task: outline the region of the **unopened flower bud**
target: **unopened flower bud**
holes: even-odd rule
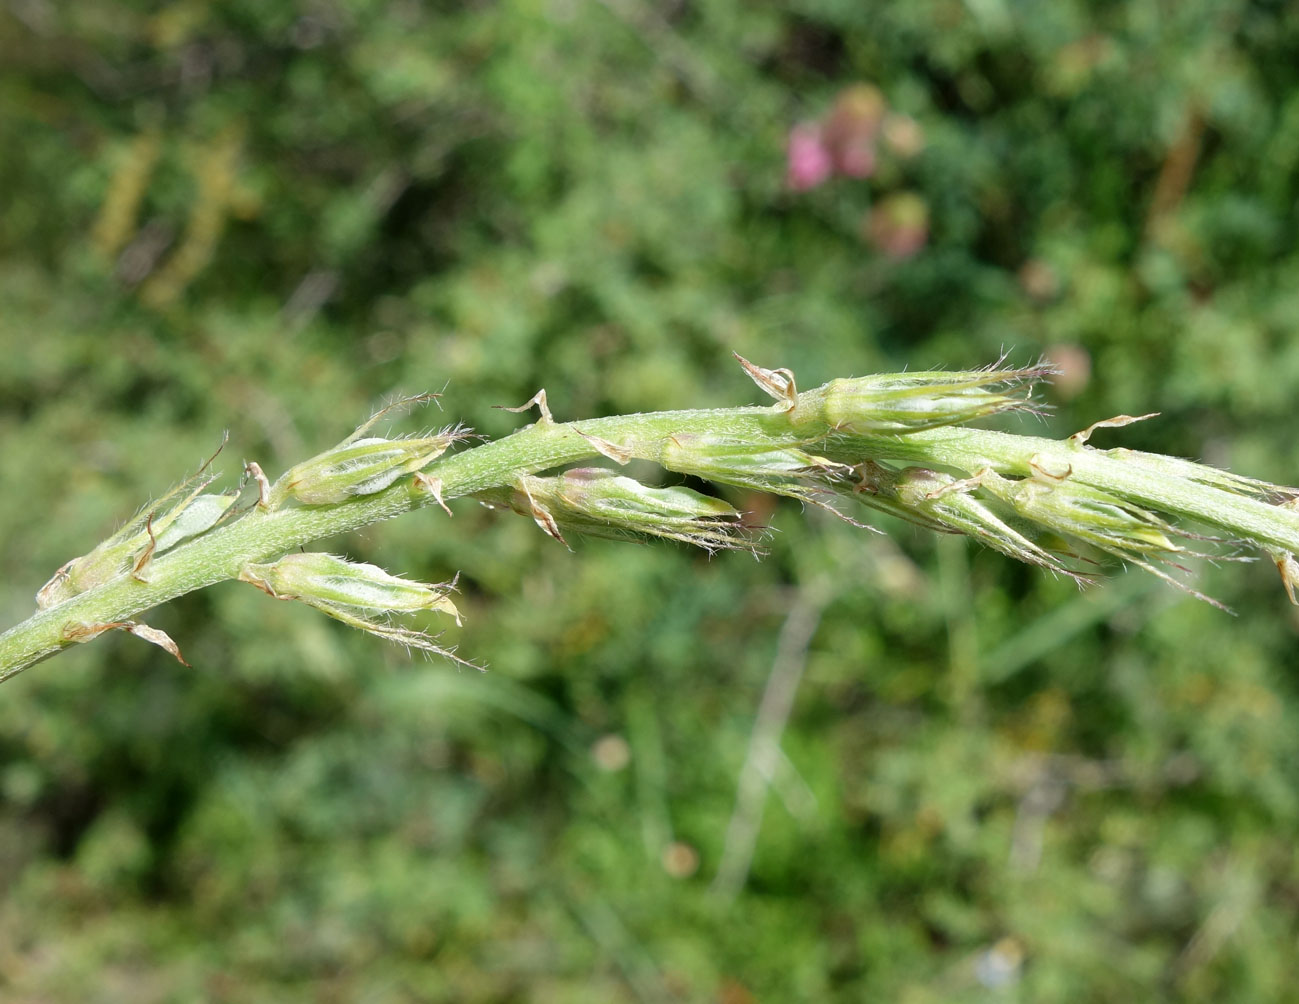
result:
[[[1035,411],[1031,393],[1033,383],[1052,372],[1049,366],[1039,365],[1022,369],[993,368],[969,371],[940,371],[887,374],[834,380],[820,388],[802,393],[793,419],[797,423],[818,418],[835,431],[860,434],[904,433],[967,422],[1013,410]]]
[[[340,503],[354,497],[372,494],[387,488],[403,476],[420,471],[444,453],[451,444],[465,435],[462,430],[452,428],[431,436],[397,439],[365,438],[348,441],[290,469],[272,490],[272,508],[285,494],[307,505],[324,505]]]
[[[1064,564],[1058,557],[1029,538],[1029,527],[1015,528],[1011,513],[998,513],[991,504],[974,496],[975,483],[959,481],[946,473],[918,467],[895,470],[868,460],[855,469],[859,474],[858,497],[867,505],[934,530],[967,535],[1006,555],[1085,582],[1087,578]]]
[[[162,520],[155,520],[152,527],[156,538],[155,553],[161,553],[186,540],[206,532],[218,523],[236,500],[236,494],[207,494],[195,497],[186,505],[169,514]]]
[[[851,474],[851,468],[797,447],[707,433],[684,433],[668,437],[651,450],[646,450],[641,456],[677,473],[694,476],[720,483],[781,495],[815,503],[817,494]]]
[[[642,535],[678,540],[708,549],[752,548],[742,535],[741,514],[725,502],[680,486],[654,488],[602,468],[581,468],[553,477],[528,476],[520,479],[506,501],[518,513],[532,517],[544,531],[562,541],[565,530],[587,535],[619,538]]]
[[[1075,481],[1067,475],[1051,474],[1017,480],[1004,478],[990,471],[984,471],[971,480],[1014,508],[1021,517],[1069,539],[1089,545],[1122,561],[1137,565],[1185,592],[1223,609],[1222,604],[1198,592],[1153,563],[1175,566],[1174,558],[1198,553],[1173,539],[1204,539],[1179,529],[1156,515],[1113,494]]]
[[[88,554],[66,562],[36,595],[37,607],[48,608],[130,571],[139,578],[152,558],[184,541],[200,535],[216,525],[235,501],[235,494],[199,494],[214,478],[194,478],[173,488],[156,504],[142,511]],[[168,509],[168,502],[188,488],[190,493]]]
[[[444,585],[430,585],[398,577],[373,564],[354,562],[330,554],[310,552],[290,554],[271,564],[247,564],[239,573],[240,580],[254,584],[276,598],[301,600],[330,614],[334,608],[347,608],[356,613],[373,614],[410,613],[425,610],[444,612],[460,622],[459,612],[446,595],[448,587]]]
[[[1053,482],[1031,478],[1016,481],[985,474],[981,479],[981,485],[1011,504],[1020,514],[1057,532],[1106,549],[1141,554],[1181,553],[1185,550],[1170,538],[1178,532],[1170,524],[1144,509],[1126,503],[1109,493],[1074,482],[1066,478]]]
[[[446,594],[451,584],[430,585],[399,578],[372,564],[351,562],[339,557],[320,553],[293,553],[271,564],[247,564],[238,576],[278,599],[301,601],[345,624],[389,641],[441,655],[467,666],[473,665],[454,655],[454,650],[442,647],[427,633],[390,622],[391,615],[430,610],[448,614],[460,623],[459,612]]]

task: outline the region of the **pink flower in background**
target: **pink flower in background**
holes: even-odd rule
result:
[[[924,133],[919,124],[908,116],[891,113],[883,93],[871,84],[856,84],[840,91],[832,107],[818,122],[802,122],[791,129],[787,141],[787,187],[794,191],[807,191],[834,177],[868,178],[876,173],[880,140],[890,153],[904,160],[915,156],[924,147]]]
[[[791,128],[787,142],[787,167],[786,184],[792,191],[805,191],[819,186],[832,175],[834,164],[830,153],[823,143],[821,127],[815,123],[802,123]]]

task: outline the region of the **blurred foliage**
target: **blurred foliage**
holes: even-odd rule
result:
[[[728,351],[796,371],[804,387],[844,374],[1050,356],[1065,366],[1049,427],[1062,435],[1114,413],[1164,413],[1104,441],[1196,457],[1283,484],[1299,481],[1299,9],[1269,0],[794,2],[264,0],[92,3],[13,0],[0,9],[0,561],[0,621],[19,621],[49,572],[194,467],[230,428],[229,470],[244,456],[275,472],[336,440],[391,390],[443,389],[446,415],[498,436],[519,422],[503,411],[545,384],[558,417],[752,401]],[[993,1001],[1274,1001],[1290,996],[1299,934],[1299,696],[1295,616],[1268,567],[1205,568],[1204,587],[1240,612],[1234,619],[1133,574],[1087,592],[974,548],[891,524],[880,538],[781,503],[767,561],[591,540],[570,554],[522,519],[458,504],[454,522],[432,510],[330,545],[430,582],[460,569],[467,628],[448,637],[492,669],[483,676],[417,660],[234,582],[173,603],[155,616],[197,668],[128,637],[104,639],[6,683],[0,701],[0,993],[8,1001]],[[815,600],[819,616],[742,890],[732,898],[711,887],[726,846],[738,779],[786,616]],[[785,188],[786,136],[864,81],[919,127],[923,150],[799,192]],[[925,219],[927,230],[889,255],[889,220]]]

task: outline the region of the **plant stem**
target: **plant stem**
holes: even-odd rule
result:
[[[156,558],[148,565],[143,582],[126,573],[43,611],[0,634],[0,682],[75,643],[64,636],[66,625],[124,622],[164,602],[224,580],[236,578],[244,564],[272,559],[319,539],[354,530],[430,504],[432,497],[412,490],[408,479],[382,491],[334,505],[284,508],[271,512],[252,511],[232,522]],[[565,424],[539,422],[502,439],[444,458],[427,469],[441,480],[444,497],[450,499],[509,484],[522,475],[598,456],[591,443],[574,429],[608,440],[652,442],[676,433],[703,430],[751,439],[780,433],[781,420],[767,408],[752,407],[630,415]]]
[[[1102,451],[1064,441],[975,429],[946,427],[915,432],[905,436],[863,437],[853,443],[866,455],[891,460],[925,463],[958,470],[970,475],[987,467],[1003,475],[1025,477],[1032,475],[1034,461],[1040,466],[1043,458],[1070,472],[1070,479],[1108,492],[1154,510],[1195,520],[1281,552],[1299,553],[1299,512],[1189,480],[1159,477],[1123,460],[1122,451]]]
[[[114,550],[103,579],[70,583],[81,588],[0,635],[0,681],[105,628],[132,625],[132,618],[163,602],[223,580],[239,578],[245,566],[280,558],[309,543],[378,522],[438,501],[431,484],[447,499],[516,488],[527,475],[603,455],[621,463],[632,457],[655,461],[675,472],[819,502],[821,493],[853,496],[936,529],[969,533],[1020,559],[1075,574],[986,508],[1021,498],[989,477],[1021,479],[1014,491],[1046,492],[1061,505],[1039,517],[1045,529],[1071,535],[1187,588],[1149,563],[1186,552],[1163,534],[1174,529],[1151,514],[1164,513],[1216,527],[1267,552],[1277,563],[1288,591],[1299,585],[1299,513],[1293,503],[1274,505],[1253,496],[1285,498],[1295,493],[1173,458],[1088,447],[1082,435],[1061,441],[960,427],[957,423],[1025,404],[985,386],[1040,376],[1037,369],[881,376],[840,381],[797,395],[789,371],[767,371],[745,363],[751,377],[782,402],[774,406],[664,412],[555,423],[541,401],[543,418],[505,438],[433,460],[411,477],[392,467],[384,489],[351,496],[346,489],[349,468],[336,458],[389,449],[392,441],[348,439],[346,453],[329,452],[297,466],[257,503],[227,522],[152,557],[152,542],[134,561],[136,572],[127,571]],[[966,479],[912,494],[882,495],[913,479],[937,479],[932,467]],[[987,487],[991,495],[960,510],[950,492],[980,493]],[[323,463],[331,473],[327,488],[302,484]],[[285,502],[296,486],[299,499],[338,498],[325,505]],[[924,467],[881,468],[868,480],[868,461]],[[533,509],[539,525],[554,524],[548,511]],[[1026,503],[1017,525],[1039,518]],[[1128,424],[1125,417],[1099,425]]]

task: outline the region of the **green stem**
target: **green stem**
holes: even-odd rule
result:
[[[967,428],[946,427],[911,433],[905,436],[867,437],[856,441],[867,455],[881,459],[923,463],[956,469],[970,476],[987,467],[1005,476],[1031,477],[1034,465],[1069,471],[1070,479],[1109,492],[1155,511],[1177,515],[1225,530],[1234,536],[1282,552],[1299,553],[1299,512],[1185,479],[1161,477],[1124,461],[1122,456],[1065,441]]]
[[[124,574],[34,615],[0,635],[0,681],[76,643],[65,638],[66,626],[124,622],[164,602],[224,580],[236,578],[244,564],[270,560],[319,539],[354,530],[424,506],[434,501],[426,492],[412,491],[408,478],[383,491],[334,505],[285,508],[270,512],[254,511],[154,559],[144,572],[145,582]],[[719,432],[749,440],[790,433],[786,422],[766,408],[739,408],[629,415],[566,424],[540,422],[499,440],[445,458],[426,469],[442,481],[443,496],[450,499],[510,484],[521,475],[598,456],[596,449],[577,432],[623,443],[648,443],[685,432]]]
[[[599,456],[652,458],[674,472],[701,474],[718,481],[812,498],[800,479],[800,465],[826,463],[801,448],[813,448],[844,464],[859,464],[868,459],[947,468],[973,477],[986,468],[1009,477],[1055,477],[1099,489],[1148,509],[1202,522],[1266,549],[1278,560],[1299,552],[1299,511],[1249,497],[1268,488],[1200,466],[1161,457],[1092,449],[1073,439],[1061,441],[951,426],[892,434],[850,433],[834,407],[835,395],[852,397],[852,381],[837,381],[797,397],[797,407],[752,407],[635,414],[563,424],[544,419],[505,438],[442,458],[423,469],[449,500],[514,485],[521,476]],[[276,559],[319,539],[350,531],[429,505],[435,498],[412,478],[403,478],[384,490],[325,505],[287,505],[266,511],[254,507],[232,521],[156,557],[136,577],[126,572],[33,615],[0,635],[0,681],[92,634],[86,628],[120,624],[165,601],[238,575],[245,565]],[[901,402],[883,416],[894,423],[914,415],[914,391],[903,388]],[[1288,590],[1299,580],[1288,558],[1281,566]],[[1007,552],[1041,564],[1041,550],[1025,553]],[[760,371],[783,394],[778,372]],[[853,483],[845,481],[832,486],[851,494]]]

